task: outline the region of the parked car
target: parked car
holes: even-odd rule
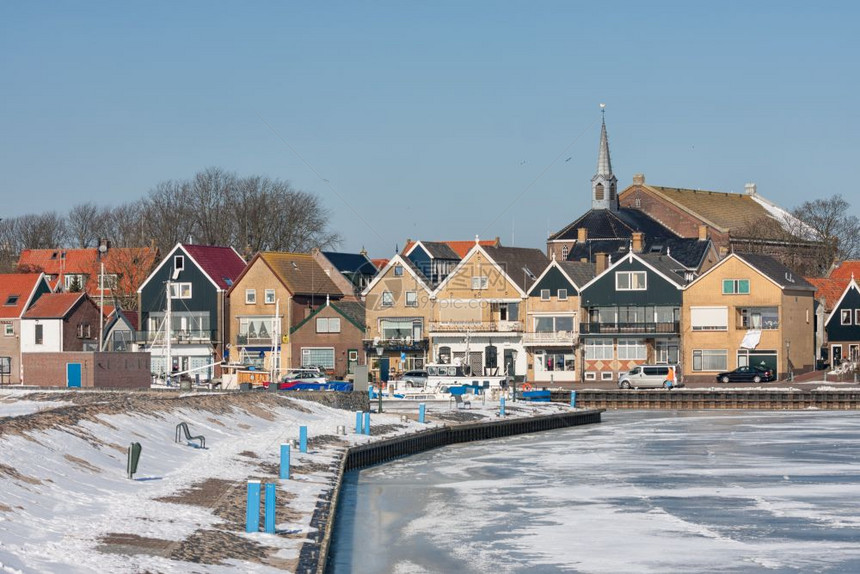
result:
[[[649,387],[657,388],[661,387],[669,389],[684,386],[680,376],[680,370],[674,365],[667,365],[640,365],[621,375],[618,381],[618,387],[626,389],[632,388]]]
[[[720,373],[716,376],[717,382],[727,383],[732,382],[752,382],[756,383],[774,381],[775,377],[774,372],[770,369],[754,365],[739,367],[732,371]]]
[[[326,382],[326,378],[322,371],[316,368],[300,368],[298,369],[292,369],[286,372],[281,378],[281,382],[299,382],[325,384]]]
[[[401,378],[409,387],[425,387],[428,380],[428,372],[424,370],[411,370],[404,373]]]

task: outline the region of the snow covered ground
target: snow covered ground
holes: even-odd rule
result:
[[[412,419],[401,421],[402,412],[372,415],[373,437],[354,434],[355,413],[294,399],[282,393],[196,394],[185,397],[159,393],[38,392],[0,389],[0,574],[34,573],[185,572],[208,573],[297,571],[303,545],[308,542],[314,510],[332,487],[340,459],[347,446],[428,428]],[[276,483],[278,500],[276,534],[244,533],[246,483],[251,480]],[[298,438],[301,425],[308,426],[309,452],[303,455],[292,449],[293,478],[278,480],[279,445]],[[459,412],[442,405],[428,406],[429,425],[461,419],[495,418],[496,404]],[[206,449],[174,441],[175,426],[184,420],[194,435],[205,435]],[[133,481],[126,476],[126,452],[132,441],[143,445],[139,467]],[[570,409],[562,405],[508,406],[511,417]],[[346,426],[346,436],[337,434],[338,425]]]

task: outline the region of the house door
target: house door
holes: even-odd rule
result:
[[[834,367],[840,365],[842,361],[842,349],[841,345],[833,345],[831,354],[832,356],[832,364]]]
[[[347,365],[347,373],[352,375],[355,371],[355,368],[358,364],[358,350],[351,349],[347,351],[348,362]]]
[[[67,388],[80,388],[82,379],[82,365],[79,363],[67,363],[66,368]]]

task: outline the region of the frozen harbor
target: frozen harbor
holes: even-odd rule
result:
[[[605,412],[602,424],[562,431],[448,447],[351,474],[344,487],[331,570],[335,572],[643,572],[859,572],[860,563],[860,412],[621,412]]]

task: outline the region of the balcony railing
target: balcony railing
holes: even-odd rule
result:
[[[680,322],[644,322],[610,323],[588,322],[580,324],[580,332],[583,334],[680,334]]]
[[[558,332],[523,333],[523,345],[571,346],[576,344],[578,338],[577,333],[561,331]]]
[[[435,332],[519,332],[523,331],[523,324],[517,321],[472,322],[468,321],[455,321],[451,322],[430,322],[430,331]]]
[[[257,346],[262,345],[272,345],[272,336],[258,336],[250,337],[246,334],[238,334],[237,337],[237,345],[253,345]]]
[[[173,331],[170,335],[171,344],[187,344],[208,343],[215,342],[217,337],[217,331],[213,330],[193,330],[189,331]],[[163,344],[165,341],[165,333],[152,331],[136,331],[136,341],[140,343],[151,344]]]
[[[427,339],[421,339],[415,340],[397,337],[399,338],[381,339],[365,339],[362,344],[367,352],[374,352],[377,346],[381,347],[386,351],[423,351],[429,349],[429,343]]]

